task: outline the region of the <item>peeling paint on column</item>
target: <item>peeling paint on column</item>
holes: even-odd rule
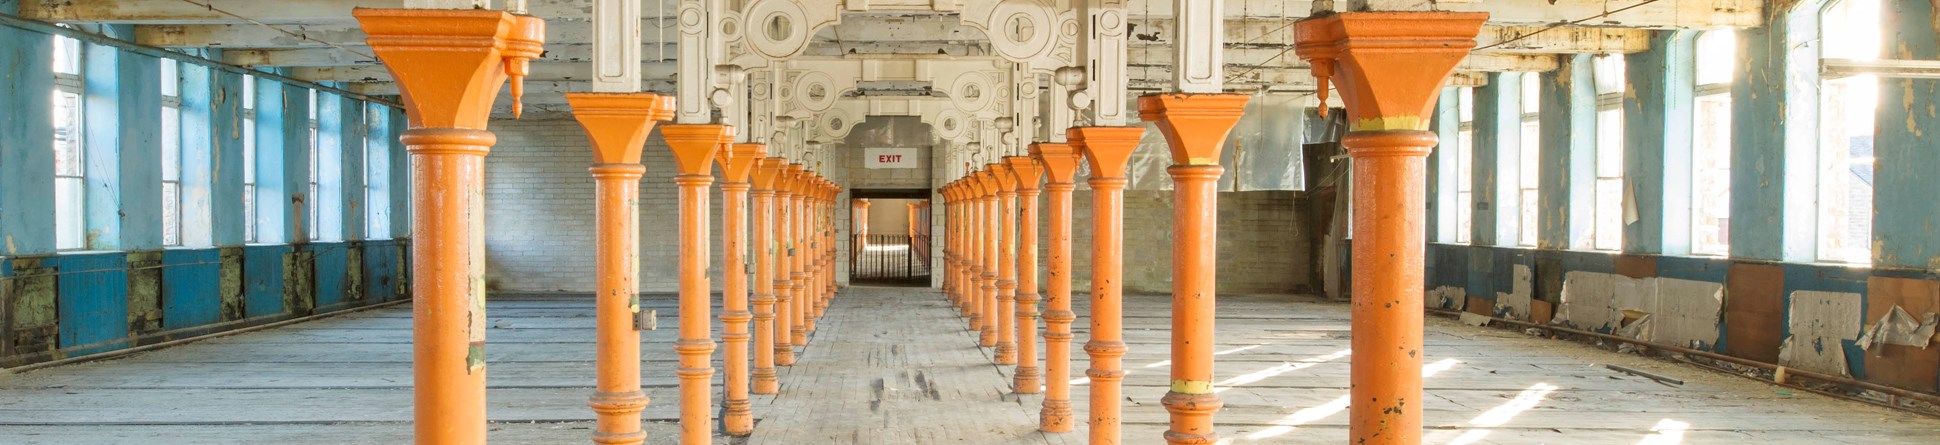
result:
[[[468,269],[468,295],[471,303],[468,309],[468,328],[469,348],[467,358],[467,373],[483,372],[486,365],[485,347],[486,323],[486,283],[484,241],[484,204],[482,184],[483,172],[474,172],[471,177],[478,178],[480,182],[464,185],[466,189],[467,210],[468,253],[466,258]],[[462,167],[468,169],[477,168],[482,169],[482,159],[479,164]]]

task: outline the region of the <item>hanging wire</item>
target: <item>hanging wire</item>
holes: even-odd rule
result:
[[[372,62],[380,62],[375,56],[356,51],[342,45],[310,37],[303,33],[295,32],[254,19],[230,12],[216,7],[209,3],[200,2],[193,0],[177,0],[185,3],[202,7],[209,11],[238,19],[296,38],[317,43],[350,53]]]

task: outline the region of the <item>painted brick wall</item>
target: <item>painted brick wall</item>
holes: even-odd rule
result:
[[[534,120],[496,120],[491,127],[500,141],[486,160],[486,204],[488,285],[497,290],[532,291],[590,291],[594,289],[595,215],[594,182],[588,171],[592,161],[591,149],[582,128],[570,118]],[[647,170],[640,187],[640,288],[642,292],[669,292],[677,289],[677,191],[673,182],[673,157],[656,129],[649,139],[642,158]],[[718,236],[720,193],[718,185],[710,196],[711,223],[717,234],[710,242],[713,261],[709,275],[716,290],[722,285],[721,244]]]
[[[1218,291],[1237,293],[1291,293],[1310,284],[1310,247],[1297,222],[1295,192],[1220,192],[1219,197],[1219,223],[1217,279]],[[1126,291],[1169,292],[1171,284],[1172,205],[1170,191],[1127,190],[1125,194],[1124,251],[1123,273]],[[1090,286],[1091,242],[1091,192],[1078,189],[1073,196],[1073,292],[1087,292]],[[1040,198],[1040,224],[1049,224],[1048,198]],[[1040,258],[1048,258],[1048,252],[1040,248]]]

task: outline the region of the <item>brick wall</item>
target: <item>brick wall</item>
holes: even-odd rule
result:
[[[594,221],[593,182],[587,170],[592,157],[583,132],[574,120],[562,119],[494,121],[499,142],[486,162],[486,211],[489,284],[496,289],[530,291],[591,291],[594,285]],[[1297,223],[1294,192],[1220,192],[1219,289],[1223,292],[1286,293],[1309,285],[1309,248]],[[676,191],[672,182],[672,158],[658,132],[650,137],[642,159],[649,169],[641,184],[641,288],[644,293],[675,291],[677,258]],[[1166,191],[1126,191],[1126,289],[1161,292],[1170,288],[1171,193]],[[861,183],[880,188],[921,188],[945,168],[924,150],[922,162],[933,167],[886,174],[859,168],[860,150],[832,149],[829,176],[846,185]],[[1090,193],[1082,189],[1074,195],[1074,289],[1081,291],[1089,287]],[[715,235],[711,242],[713,287],[719,290],[722,281],[718,186],[709,201]],[[849,224],[846,193],[837,200],[838,252],[846,252]],[[942,206],[935,206],[934,230],[941,234]],[[837,277],[846,281],[846,261],[838,261]]]
[[[1310,285],[1310,247],[1296,220],[1296,192],[1218,192],[1219,222],[1217,279],[1218,291],[1237,293],[1291,293]],[[1127,190],[1125,196],[1123,283],[1127,291],[1169,292],[1171,284],[1172,203],[1170,191]],[[1090,286],[1091,242],[1091,191],[1078,189],[1073,195],[1073,291],[1087,292]],[[1040,219],[1048,225],[1048,198],[1040,198]],[[1049,255],[1040,248],[1040,259]]]
[[[594,287],[595,216],[594,183],[588,171],[593,158],[583,128],[569,118],[534,120],[495,120],[491,128],[498,136],[498,143],[486,160],[486,204],[488,285],[495,289],[527,291],[591,291]],[[669,292],[677,289],[677,192],[673,183],[673,157],[656,129],[644,150],[643,162],[648,168],[640,186],[640,289],[644,292]],[[720,187],[714,187],[710,202],[711,222],[718,235],[711,240],[713,288],[721,288]]]

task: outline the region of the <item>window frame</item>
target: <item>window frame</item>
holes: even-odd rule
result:
[[[1597,56],[1595,61],[1597,102],[1596,107],[1596,143],[1592,150],[1594,177],[1592,181],[1591,200],[1593,220],[1589,246],[1592,251],[1619,252],[1623,250],[1624,181],[1626,176],[1623,165],[1624,141],[1623,97],[1627,89],[1627,61],[1624,54],[1618,53]],[[1616,88],[1606,91],[1600,71],[1614,65],[1616,81],[1610,84]],[[1602,192],[1606,185],[1614,185],[1617,192],[1616,202],[1606,202]],[[1605,160],[1611,161],[1615,174],[1606,174]],[[1616,225],[1606,227],[1604,218],[1614,216]],[[1607,126],[1605,118],[1613,118]],[[1606,211],[1614,213],[1606,216]]]
[[[86,241],[87,213],[86,196],[87,188],[85,136],[85,117],[84,58],[79,39],[54,35],[53,70],[55,90],[50,92],[57,114],[66,102],[69,132],[63,137],[57,117],[55,126],[48,130],[54,133],[53,145],[48,148],[55,153],[54,177],[56,194],[55,199],[55,251],[83,251],[89,248]],[[63,173],[60,150],[63,141],[70,145],[74,168],[70,173]],[[63,185],[70,185],[75,193],[63,200],[60,191]],[[79,220],[66,221],[71,218]]]

